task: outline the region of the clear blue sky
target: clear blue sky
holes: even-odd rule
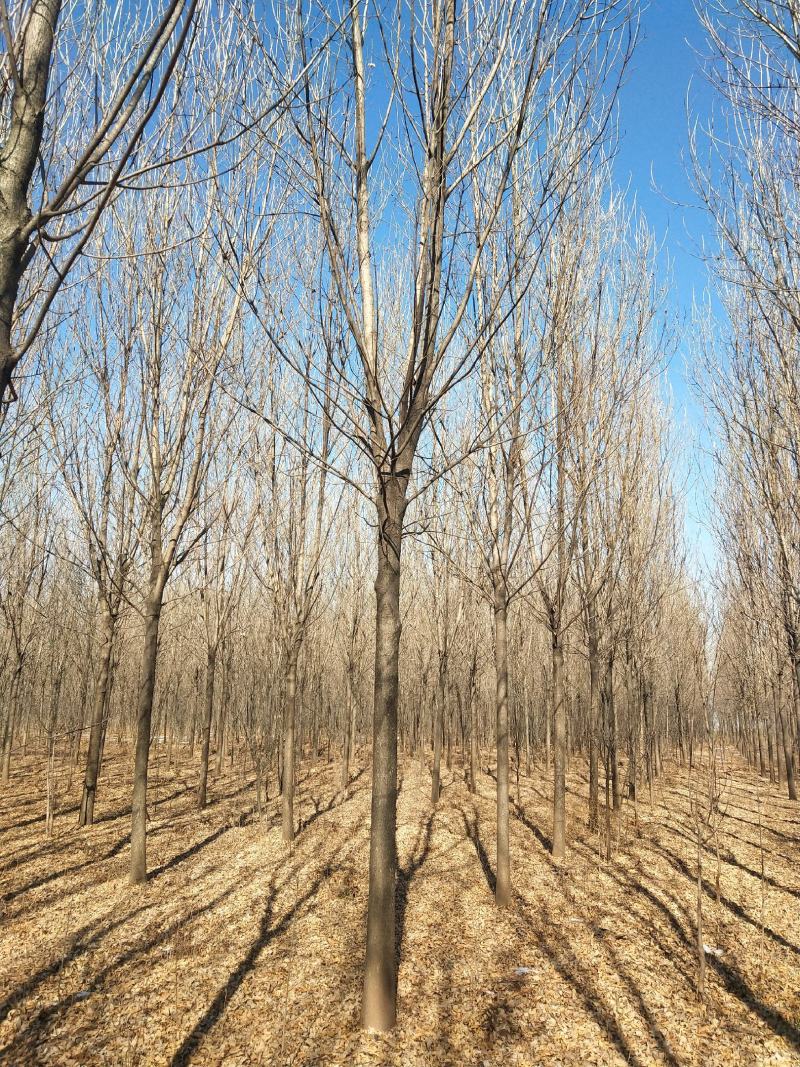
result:
[[[702,415],[687,386],[686,362],[689,358],[688,339],[691,333],[691,310],[693,294],[700,300],[707,285],[707,271],[697,252],[700,241],[710,236],[707,223],[696,203],[688,177],[687,156],[688,133],[687,94],[690,114],[702,121],[712,108],[714,95],[700,71],[700,57],[708,50],[692,0],[651,0],[642,12],[640,40],[619,101],[620,144],[615,166],[617,181],[634,195],[672,264],[673,290],[671,300],[680,325],[680,345],[670,367],[669,378],[674,395],[675,417],[688,425],[689,435],[687,522],[687,535],[706,565],[713,561],[713,544],[706,528],[707,506],[704,482],[708,481],[709,469],[699,449],[690,445],[701,437]]]

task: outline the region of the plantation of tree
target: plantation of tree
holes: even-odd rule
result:
[[[328,2],[1,0],[0,173],[0,1065],[158,1065],[790,1065],[800,1063],[800,430],[800,1],[708,0],[690,11],[708,115],[685,114],[684,174],[704,229],[697,255],[707,290],[682,308],[666,246],[617,170],[632,77],[649,15],[638,0],[416,0]],[[709,548],[698,552],[692,527],[699,494]]]

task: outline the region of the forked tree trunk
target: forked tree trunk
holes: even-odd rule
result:
[[[99,621],[99,656],[89,740],[82,797],[79,816],[79,826],[92,825],[94,820],[94,809],[99,775],[104,716],[106,705],[113,645],[114,618],[105,606]]]
[[[296,712],[297,688],[297,668],[299,649],[296,641],[292,640],[289,647],[287,663],[283,749],[282,804],[282,834],[284,842],[292,844],[294,837],[295,750]]]
[[[207,652],[205,703],[202,741],[200,774],[198,786],[197,807],[201,810],[207,805],[207,786],[209,763],[211,731],[213,718],[216,663],[216,646],[209,646]]]
[[[494,601],[493,605],[495,649],[496,687],[497,800],[497,862],[495,896],[498,907],[507,907],[511,899],[510,852],[509,845],[509,740],[508,685],[507,598],[504,584],[496,581],[494,585]]]
[[[552,856],[554,860],[560,861],[564,858],[565,850],[566,799],[566,761],[567,757],[566,736],[566,710],[563,687],[563,652],[558,628],[552,630],[553,697],[554,769],[553,822]]]
[[[146,846],[147,792],[150,740],[154,691],[155,687],[160,619],[163,600],[163,580],[157,578],[151,584],[151,590],[146,604],[144,626],[144,646],[138,699],[131,832],[131,858],[130,879],[133,884],[145,882],[147,875]]]
[[[25,266],[29,240],[24,230],[32,215],[28,201],[31,180],[38,159],[44,125],[47,91],[55,33],[62,4],[60,0],[44,0],[30,7],[24,35],[20,34],[24,56],[20,76],[16,72],[17,63],[13,59],[14,77],[9,79],[13,92],[10,120],[0,160],[0,326],[0,423],[6,396],[18,358],[12,343],[12,332],[19,286]]]
[[[373,764],[366,957],[364,975],[362,1022],[365,1028],[383,1031],[391,1028],[396,1020],[396,968],[395,921],[396,869],[397,719],[399,683],[399,653],[401,630],[400,603],[400,556],[405,502],[391,482],[377,502],[379,525],[377,578],[375,584],[376,608],[375,669],[373,735]]]

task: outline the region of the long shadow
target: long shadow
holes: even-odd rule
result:
[[[213,832],[177,854],[167,861],[151,870],[148,875],[148,880],[153,880],[191,857],[196,855],[218,839],[232,827],[228,825],[223,825]]]
[[[680,1067],[680,1062],[676,1057],[662,1028],[654,1014],[645,1001],[643,994],[626,969],[618,954],[611,945],[603,946],[616,973],[627,989],[630,995],[636,1002],[640,1014],[647,1024],[666,1062],[671,1067]]]
[[[71,897],[84,892],[91,888],[112,880],[118,876],[118,872],[108,870],[105,865],[108,861],[119,853],[130,842],[130,832],[116,843],[114,847],[101,858],[94,861],[96,867],[80,877],[77,884],[72,883],[62,887],[56,887],[55,891],[41,896],[37,895],[32,901],[20,901],[19,907],[9,914],[9,918],[17,919],[31,913],[66,900]]]
[[[405,867],[398,866],[396,889],[396,916],[395,945],[396,957],[399,961],[402,957],[402,945],[404,933],[409,889],[414,879],[426,860],[430,851],[435,810],[432,810],[424,826],[420,828],[410,859]]]
[[[65,964],[80,958],[109,934],[130,920],[150,909],[153,903],[148,902],[102,926],[93,932],[94,922],[90,922],[77,930],[74,936],[73,945],[71,950],[42,967],[7,995],[0,1005],[0,1024],[6,1019],[10,1011],[42,983],[55,976]]]
[[[364,772],[363,768],[349,780],[347,796],[343,798],[335,791],[325,806],[321,806],[319,801],[315,798],[310,798],[314,807],[314,811],[299,823],[298,832],[306,830],[322,816],[350,802],[357,794],[357,790],[351,792],[353,785],[360,779]]]
[[[8,858],[0,866],[0,873],[8,871],[16,870],[32,862],[40,861],[46,858],[51,859],[62,853],[76,849],[76,839],[72,836],[65,839],[39,842],[31,846],[24,846],[17,852],[8,853]]]
[[[800,899],[800,890],[794,889],[784,885],[765,872],[762,877],[762,873],[744,864],[741,860],[734,856],[732,859],[726,858],[723,861],[730,866],[735,866],[755,879],[760,881],[763,876],[763,881],[778,891]]]
[[[800,948],[780,934],[755,919],[739,904],[720,893],[719,901],[738,918],[764,933],[769,939],[800,956]],[[694,879],[695,875],[686,862],[662,846],[652,845],[653,849],[663,856],[672,867],[690,881]],[[702,879],[701,883],[704,892],[712,899],[716,899],[716,888],[707,879]]]
[[[775,827],[765,821],[762,824],[761,829],[766,832],[785,840],[792,844],[800,844],[800,837],[775,828]],[[759,827],[758,821],[742,818],[741,816],[732,814],[728,810],[726,817],[732,820],[755,828]]]
[[[348,788],[350,788],[357,782],[362,778],[365,773],[366,767],[361,767],[358,771],[349,778],[348,784]]]
[[[759,881],[763,878],[761,872],[748,866],[731,852],[727,856],[722,854],[720,858],[726,865],[736,867]],[[795,897],[800,898],[800,891],[784,885],[765,872],[763,876],[764,882],[779,891]],[[670,832],[694,845],[693,838],[677,826],[669,826]],[[742,841],[741,836],[730,834],[736,841]],[[770,849],[770,855],[775,855],[774,851]]]
[[[478,823],[477,812],[473,809],[472,821],[468,820],[466,812],[461,811],[465,832],[474,847],[489,888],[494,895],[496,888],[496,876],[480,837]]]
[[[597,928],[593,926],[592,932],[598,944],[610,962],[614,972],[627,990],[629,995],[637,1004],[639,1013],[646,1023],[657,1044],[666,1062],[671,1067],[680,1067],[680,1062],[676,1057],[655,1015],[648,1005],[641,990],[625,967],[622,960],[614,947],[605,940]],[[674,964],[672,947],[664,944],[653,923],[651,921],[651,937],[666,959],[664,960]],[[567,885],[564,892],[573,909],[579,911],[581,906]],[[617,915],[615,919],[623,929],[626,917]],[[620,885],[627,887],[629,882],[617,879]]]
[[[45,874],[21,887],[5,894],[2,899],[5,904],[9,903],[21,896],[42,886],[75,873],[89,866],[107,861],[117,855],[130,839],[130,832],[122,838],[107,852],[98,857],[90,857],[79,863]]]
[[[549,854],[552,850],[552,839],[543,832],[537,825],[532,822],[526,814],[523,808],[515,801],[513,803],[514,813],[519,820],[537,839],[542,846]]]
[[[184,1067],[188,1064],[202,1039],[220,1019],[229,1003],[253,968],[259,956],[271,941],[285,933],[292,921],[306,904],[315,896],[325,878],[318,878],[311,886],[288,910],[277,923],[273,924],[273,912],[275,900],[279,891],[274,872],[270,880],[268,898],[259,925],[259,931],[248,951],[220,989],[199,1020],[182,1042],[170,1061],[170,1067]],[[328,864],[325,868],[325,877],[330,877],[342,864]]]
[[[510,802],[515,815],[537,839],[542,846],[548,853],[552,851],[552,841],[541,829],[532,822],[526,814],[524,809],[516,799],[511,798]],[[486,772],[491,779],[497,782],[496,773],[490,769]],[[540,793],[535,787],[531,786],[536,793]],[[539,794],[546,800],[549,799],[543,794]]]
[[[213,796],[208,800],[207,809],[240,795],[253,787],[255,779],[249,778],[244,783],[226,792],[221,792],[218,796]],[[196,792],[196,788],[189,786],[186,791]],[[165,801],[159,800],[159,805]]]
[[[2,900],[7,903],[19,896],[43,885],[76,872],[92,864],[104,861],[114,857],[130,841],[130,832],[122,838],[107,852],[99,856],[92,856],[81,862],[59,870],[50,872],[3,896]],[[0,866],[0,871],[21,866],[45,855],[53,855],[61,851],[65,851],[76,845],[76,839],[71,839],[49,849],[31,850],[27,854]],[[130,806],[106,814],[95,820],[93,825],[116,820],[130,813]],[[157,874],[194,853],[190,851],[175,858],[152,872]],[[164,799],[175,799],[189,790],[181,790]]]
[[[792,1022],[779,1012],[763,1002],[753,991],[739,972],[731,965],[714,956],[708,956],[707,963],[718,975],[727,991],[738,998],[748,1010],[753,1012],[762,1019],[776,1035],[783,1037],[796,1048],[800,1050],[800,1031]],[[694,953],[696,948],[693,940],[676,916],[671,912],[667,905],[638,880],[620,876],[617,880],[644,896],[660,910],[689,953]],[[687,927],[691,928],[691,918],[683,906],[678,905],[686,917]]]
[[[24,820],[14,822],[5,828],[0,830],[0,834],[7,834],[12,832],[17,829],[25,828],[46,820],[46,814],[43,813]],[[80,804],[60,809],[56,812],[56,817],[63,815],[75,813],[79,810]],[[2,813],[6,814],[9,809]]]
[[[636,917],[648,927],[648,934],[654,946],[659,949],[664,957],[681,976],[688,986],[694,989],[694,978],[680,956],[676,955],[674,944],[667,941],[663,935],[663,930],[645,908],[644,914]],[[647,887],[627,876],[623,876],[621,870],[610,865],[605,868],[605,875],[615,881],[626,893],[632,892],[643,897],[650,903],[654,904],[664,915],[681,940],[686,940],[680,923],[658,897]],[[584,843],[577,843],[573,848],[588,860],[596,862],[596,852]],[[623,930],[633,911],[629,909],[622,914],[607,903],[605,909],[610,909]]]
[[[335,795],[330,798],[328,803],[323,808],[315,798],[311,798],[315,810],[299,823],[298,829],[298,833],[307,829],[317,821],[322,816],[331,812],[337,806],[336,799]],[[347,797],[341,803],[346,803],[351,798]]]
[[[5,1049],[7,1053],[20,1052],[20,1058],[16,1060],[12,1058],[9,1062],[23,1063],[32,1061],[25,1058],[26,1046],[33,1044],[34,1048],[42,1047],[46,1030],[52,1020],[81,1000],[87,994],[97,993],[102,990],[105,980],[119,969],[139,956],[151,951],[176,934],[183,927],[219,905],[237,889],[235,883],[203,905],[199,906],[177,920],[165,929],[161,929],[146,941],[136,943],[98,972],[79,994],[72,994],[44,1007],[33,1016]],[[119,925],[137,913],[135,912],[111,926]],[[61,960],[53,973],[63,964]],[[145,910],[152,905],[145,905],[141,910]]]
[[[613,1011],[608,1008],[600,990],[562,938],[556,939],[550,931],[557,929],[557,925],[549,921],[549,909],[544,905],[542,912],[544,923],[535,923],[526,903],[520,899],[519,904],[522,913],[533,928],[541,930],[540,943],[552,965],[562,979],[572,987],[579,997],[585,1010],[608,1036],[616,1049],[626,1062],[637,1067],[644,1067],[643,1061],[637,1056],[617,1024]]]
[[[737,844],[745,844],[757,851],[761,846],[757,838],[753,838],[740,829],[735,828],[727,829],[724,824],[720,828],[720,832],[723,837],[730,839]],[[765,843],[763,847],[773,856],[783,859],[788,863],[792,864],[796,863],[796,857],[781,851],[780,842],[773,844]],[[666,821],[662,825],[671,833],[681,837],[690,842],[694,843],[692,838],[680,828],[678,824],[672,821]]]
[[[131,815],[131,805],[128,803],[120,808],[103,814],[94,819],[93,825],[97,825],[116,820]],[[158,806],[176,799],[190,792],[190,787],[185,787],[158,799]],[[148,801],[148,809],[155,808],[155,798],[151,797]]]

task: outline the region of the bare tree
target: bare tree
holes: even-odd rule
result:
[[[117,190],[160,156],[160,131],[154,120],[194,25],[199,0],[171,0],[158,12],[144,12],[117,3],[101,14],[56,0],[22,0],[3,13],[4,54],[0,106],[2,113],[2,148],[0,152],[0,201],[3,207],[0,228],[0,404],[9,390],[15,396],[11,378],[19,362],[32,346],[49,308]],[[21,282],[39,259],[47,265],[45,275],[20,291]],[[86,85],[95,85],[95,99],[87,99]]]

